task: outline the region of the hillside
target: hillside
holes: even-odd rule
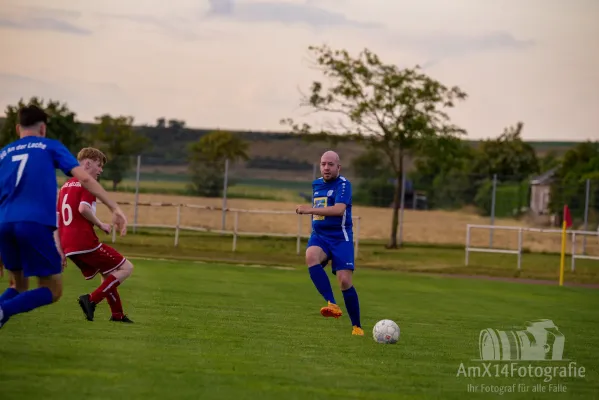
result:
[[[274,177],[287,180],[309,179],[321,153],[329,149],[327,143],[318,143],[308,142],[297,136],[283,132],[275,133],[271,132],[241,131],[234,133],[240,136],[249,143],[249,150],[250,160],[243,164],[232,166],[231,173],[235,176],[241,178],[253,177],[259,179],[270,179]],[[212,130],[208,129],[176,128],[162,128],[147,126],[136,126],[135,129],[141,134],[149,138],[152,145],[142,156],[143,171],[157,173],[180,173],[185,171],[187,146]],[[340,153],[346,173],[351,174],[351,161],[363,151],[362,146],[351,143],[343,143],[336,146],[335,150]],[[549,141],[530,142],[540,156],[551,150],[561,154],[576,144],[576,142],[553,142]],[[95,125],[90,123],[83,123],[82,127],[85,132],[91,131]],[[478,145],[479,141],[469,141],[474,146]],[[5,120],[0,117],[0,127]]]
[[[282,132],[272,132],[239,131],[233,133],[240,136],[249,143],[249,154],[250,158],[248,162],[231,167],[231,173],[235,176],[241,178],[300,180],[304,180],[312,176],[313,167],[322,153],[330,148],[327,143],[321,143],[309,142],[296,135]],[[170,128],[161,128],[145,126],[137,126],[136,130],[141,134],[149,138],[152,144],[151,148],[144,152],[142,163],[146,172],[184,172],[186,163],[186,149],[188,145],[211,131],[210,129]],[[352,160],[364,151],[362,146],[352,143],[341,143],[334,147],[342,158],[342,163],[347,174],[351,176],[351,168]],[[575,142],[548,142],[530,142],[540,156],[550,151],[562,153],[574,146]],[[84,130],[90,130],[93,126],[85,123]],[[477,146],[480,141],[468,141],[473,146]],[[408,168],[412,164],[408,161]]]

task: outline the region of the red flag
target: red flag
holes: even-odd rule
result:
[[[566,224],[566,228],[568,228],[572,226],[572,220],[570,212],[568,205],[564,205],[563,214],[564,221]]]

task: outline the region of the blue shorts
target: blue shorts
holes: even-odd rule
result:
[[[10,222],[0,224],[0,253],[6,269],[13,272],[22,271],[25,277],[46,277],[61,273],[62,271],[61,259],[54,240],[53,233],[56,228],[51,226],[44,225],[34,222]]]
[[[308,242],[307,247],[314,246],[320,247],[326,255],[328,259],[323,263],[323,267],[327,265],[329,260],[332,262],[332,271],[335,275],[337,270],[354,270],[354,249],[353,240],[346,241],[342,239],[329,239],[315,233],[312,233]]]

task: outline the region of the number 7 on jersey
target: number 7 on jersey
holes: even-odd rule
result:
[[[17,172],[17,176],[16,180],[15,187],[17,187],[22,177],[23,172],[28,160],[28,155],[26,152],[25,154],[21,154],[12,156],[12,161],[15,162],[19,162],[19,164]]]

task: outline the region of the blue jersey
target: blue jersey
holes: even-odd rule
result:
[[[80,165],[76,159],[63,144],[56,140],[43,137],[28,136],[17,140],[4,147],[0,152],[0,224],[12,222],[34,222],[56,228],[57,224],[56,204],[57,200],[57,179],[55,170],[59,169],[69,177],[72,169]]]
[[[323,216],[313,215],[312,220],[312,225],[313,231],[317,234],[327,238],[348,241],[353,241],[352,222],[352,189],[351,184],[344,176],[340,176],[334,180],[328,182],[321,178],[317,179],[312,183],[313,191],[313,208],[329,207],[339,203],[346,204],[346,210],[342,216]]]

